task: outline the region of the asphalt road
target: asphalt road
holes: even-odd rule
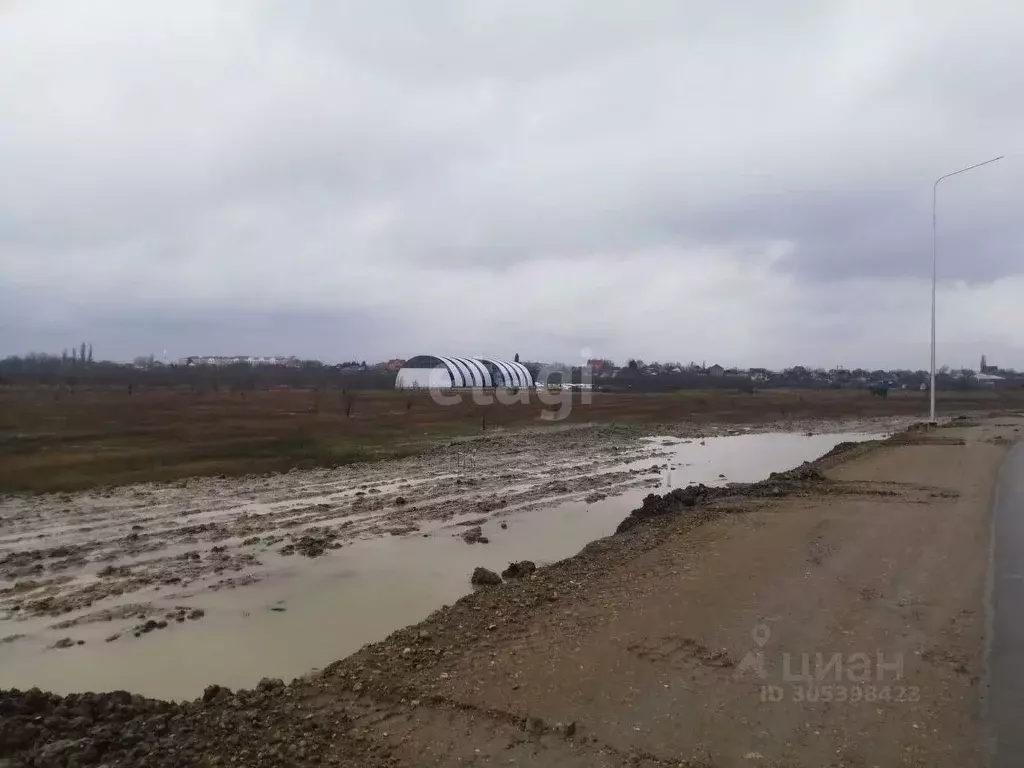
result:
[[[989,680],[986,709],[991,728],[991,768],[1007,768],[1024,766],[1024,660],[1024,443],[1018,443],[1008,456],[1002,468],[994,504],[992,533],[993,547],[992,570],[990,578],[989,618],[990,624],[987,673]]]

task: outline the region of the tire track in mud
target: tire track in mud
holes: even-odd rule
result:
[[[100,621],[149,618],[179,602],[216,590],[250,585],[272,576],[293,553],[317,558],[359,540],[390,535],[437,534],[467,518],[484,519],[538,509],[569,499],[594,499],[648,484],[661,468],[629,466],[637,462],[651,463],[660,451],[635,439],[613,434],[581,442],[544,438],[531,443],[527,451],[509,447],[522,440],[507,435],[460,444],[420,457],[398,461],[241,478],[194,478],[167,484],[147,484],[80,493],[3,498],[0,530],[0,635],[21,641],[32,634],[18,628],[29,622],[39,629],[64,629]],[[472,473],[454,471],[458,455],[472,454]]]
[[[594,521],[614,516],[613,529],[647,488],[662,487],[666,474],[682,466],[679,451],[704,451],[703,441],[679,428],[673,437],[650,440],[640,431],[598,428],[550,431],[539,435],[503,434],[455,442],[424,455],[404,460],[240,478],[194,478],[166,484],[145,484],[80,493],[0,498],[0,665],[28,670],[6,680],[81,691],[109,680],[106,672],[82,672],[90,665],[108,663],[103,641],[126,643],[132,666],[117,686],[173,697],[210,678],[197,663],[192,679],[166,680],[147,668],[175,654],[207,654],[210,640],[226,655],[255,631],[276,639],[233,667],[233,674],[246,675],[282,658],[295,658],[295,667],[276,668],[276,675],[296,674],[350,651],[418,615],[427,606],[456,599],[467,587],[473,566],[505,567],[487,558],[535,559],[542,564],[569,555],[597,536]],[[446,560],[443,585],[424,589],[407,577],[386,595],[391,604],[378,606],[376,578],[394,579],[370,558],[408,557]],[[458,538],[468,527],[489,523],[490,544],[466,548]],[[349,610],[365,629],[361,635],[343,624]],[[563,537],[575,547],[570,551],[549,546]],[[529,513],[557,506],[555,519]],[[177,621],[197,610],[204,621]],[[436,540],[421,547],[415,540],[425,536]],[[626,502],[600,502],[626,494]],[[304,637],[321,634],[328,643]],[[430,564],[422,575],[434,579]]]

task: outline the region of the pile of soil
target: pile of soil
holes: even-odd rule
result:
[[[835,449],[813,462],[805,462],[798,467],[782,472],[772,472],[766,480],[754,483],[733,483],[726,487],[710,487],[700,484],[675,489],[663,495],[648,494],[644,499],[641,507],[632,511],[616,528],[616,534],[625,533],[647,520],[701,506],[722,498],[740,496],[782,496],[824,487],[829,482],[821,470],[819,465],[824,461],[849,452],[850,447],[839,451]],[[853,446],[857,444],[847,443],[839,445]]]
[[[502,584],[502,578],[494,572],[488,569],[481,567],[477,567],[473,572],[470,579],[471,583],[475,586],[487,586]]]
[[[101,765],[110,768],[177,768],[184,766],[240,764],[249,766],[340,765],[354,759],[367,766],[386,766],[389,762],[370,745],[348,740],[319,720],[291,715],[296,708],[295,689],[277,681],[263,681],[255,690],[234,692],[211,685],[202,699],[184,705],[150,699],[124,692],[79,694],[62,697],[37,690],[0,692],[0,754],[12,759],[11,765],[70,768]],[[329,749],[333,755],[325,760]]]
[[[502,572],[502,577],[507,580],[510,579],[529,578],[537,569],[535,563],[527,560],[510,563],[509,567]]]

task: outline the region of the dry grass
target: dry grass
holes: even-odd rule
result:
[[[540,418],[545,406],[532,394],[530,403],[476,405],[467,394],[458,405],[440,406],[425,393],[288,390],[237,392],[137,391],[129,396],[125,390],[79,390],[73,394],[46,389],[0,388],[0,491],[48,492],[210,474],[237,475],[378,459],[416,453],[438,441],[487,429],[558,423],[642,423],[749,424],[794,419],[923,414],[927,405],[922,393],[897,392],[886,399],[874,398],[861,391],[829,390],[808,391],[766,390],[753,395],[722,391],[686,391],[663,394],[594,394],[591,404],[579,404],[579,393],[566,422],[550,422]],[[1024,392],[940,393],[944,411],[992,411],[1024,407]]]

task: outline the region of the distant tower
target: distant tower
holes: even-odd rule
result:
[[[987,373],[987,364],[986,355],[982,354],[980,363],[980,367],[979,372],[982,373]]]

